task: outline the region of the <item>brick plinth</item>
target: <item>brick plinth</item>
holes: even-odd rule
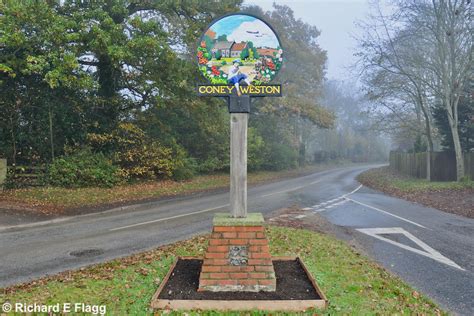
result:
[[[276,291],[276,279],[268,244],[263,225],[263,217],[257,221],[239,221],[239,219],[222,221],[219,220],[219,215],[221,219],[223,214],[216,214],[213,230],[204,259],[200,275],[198,291],[210,291],[214,292],[227,291],[249,291],[253,292],[264,291]]]

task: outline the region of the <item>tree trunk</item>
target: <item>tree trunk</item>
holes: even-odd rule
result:
[[[451,133],[452,131],[454,145],[456,161],[456,180],[459,181],[464,177],[464,162],[463,158],[461,145],[458,132],[457,125],[457,123],[455,127],[453,127],[450,121]]]
[[[49,106],[49,107],[49,128],[50,138],[51,156],[53,162],[55,158],[54,146],[53,133],[52,110],[51,106]]]

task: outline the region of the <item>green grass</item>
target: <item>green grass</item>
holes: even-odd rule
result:
[[[383,167],[381,168],[371,169],[359,175],[358,180],[362,183],[376,188],[387,189],[396,189],[405,192],[429,191],[452,190],[474,189],[474,182],[473,180],[457,182],[438,182],[434,181],[430,182],[425,179],[420,179],[402,175],[394,172],[388,167]]]
[[[159,198],[210,190],[221,188],[227,188],[229,185],[229,174],[217,174],[215,175],[203,175],[195,177],[191,180],[178,182],[169,180],[161,181],[154,181],[117,186],[112,188],[85,188],[71,189],[56,187],[36,187],[24,189],[8,190],[0,193],[0,201],[21,205],[50,213],[72,208],[100,206],[100,205],[140,201]],[[292,170],[278,171],[262,171],[250,173],[248,180],[250,184],[254,184],[269,181],[280,178],[295,176],[304,173],[326,169],[334,166],[336,164],[327,164],[325,165],[309,166],[304,168]]]
[[[330,305],[326,310],[310,310],[305,314],[342,315],[444,314],[435,304],[406,284],[343,243],[325,235],[306,230],[278,227],[269,227],[267,231],[270,242],[272,255],[299,255],[303,260],[328,298]],[[107,306],[107,315],[141,315],[152,314],[149,306],[151,298],[167,272],[175,257],[181,255],[202,255],[205,249],[207,237],[199,236],[190,240],[163,247],[152,251],[71,272],[67,272],[28,284],[6,289],[0,295],[0,304],[6,301],[13,303],[20,302],[47,304],[70,302],[82,302]],[[196,311],[187,314],[226,315],[238,315],[238,313],[224,313]],[[259,315],[266,313],[254,311],[248,314]],[[179,311],[170,314],[181,314]]]

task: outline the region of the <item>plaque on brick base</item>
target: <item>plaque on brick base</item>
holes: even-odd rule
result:
[[[267,291],[275,291],[276,287],[275,273],[269,249],[268,241],[265,234],[263,214],[259,213],[250,213],[244,218],[234,218],[226,213],[217,213],[214,218],[212,233],[204,259],[199,280],[199,291],[210,291],[214,292],[229,291],[248,291],[252,292]]]

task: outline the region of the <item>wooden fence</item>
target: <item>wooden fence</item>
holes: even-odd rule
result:
[[[46,166],[8,166],[8,174],[9,180],[14,187],[24,187],[39,186],[43,185],[44,178],[46,170]]]
[[[419,178],[426,178],[427,153],[408,153],[392,151],[389,158],[390,166],[393,169],[403,174],[404,174]],[[431,155],[431,181],[456,181],[456,162],[454,152],[433,152]],[[471,179],[474,179],[474,152],[464,154],[465,176],[467,176]]]

